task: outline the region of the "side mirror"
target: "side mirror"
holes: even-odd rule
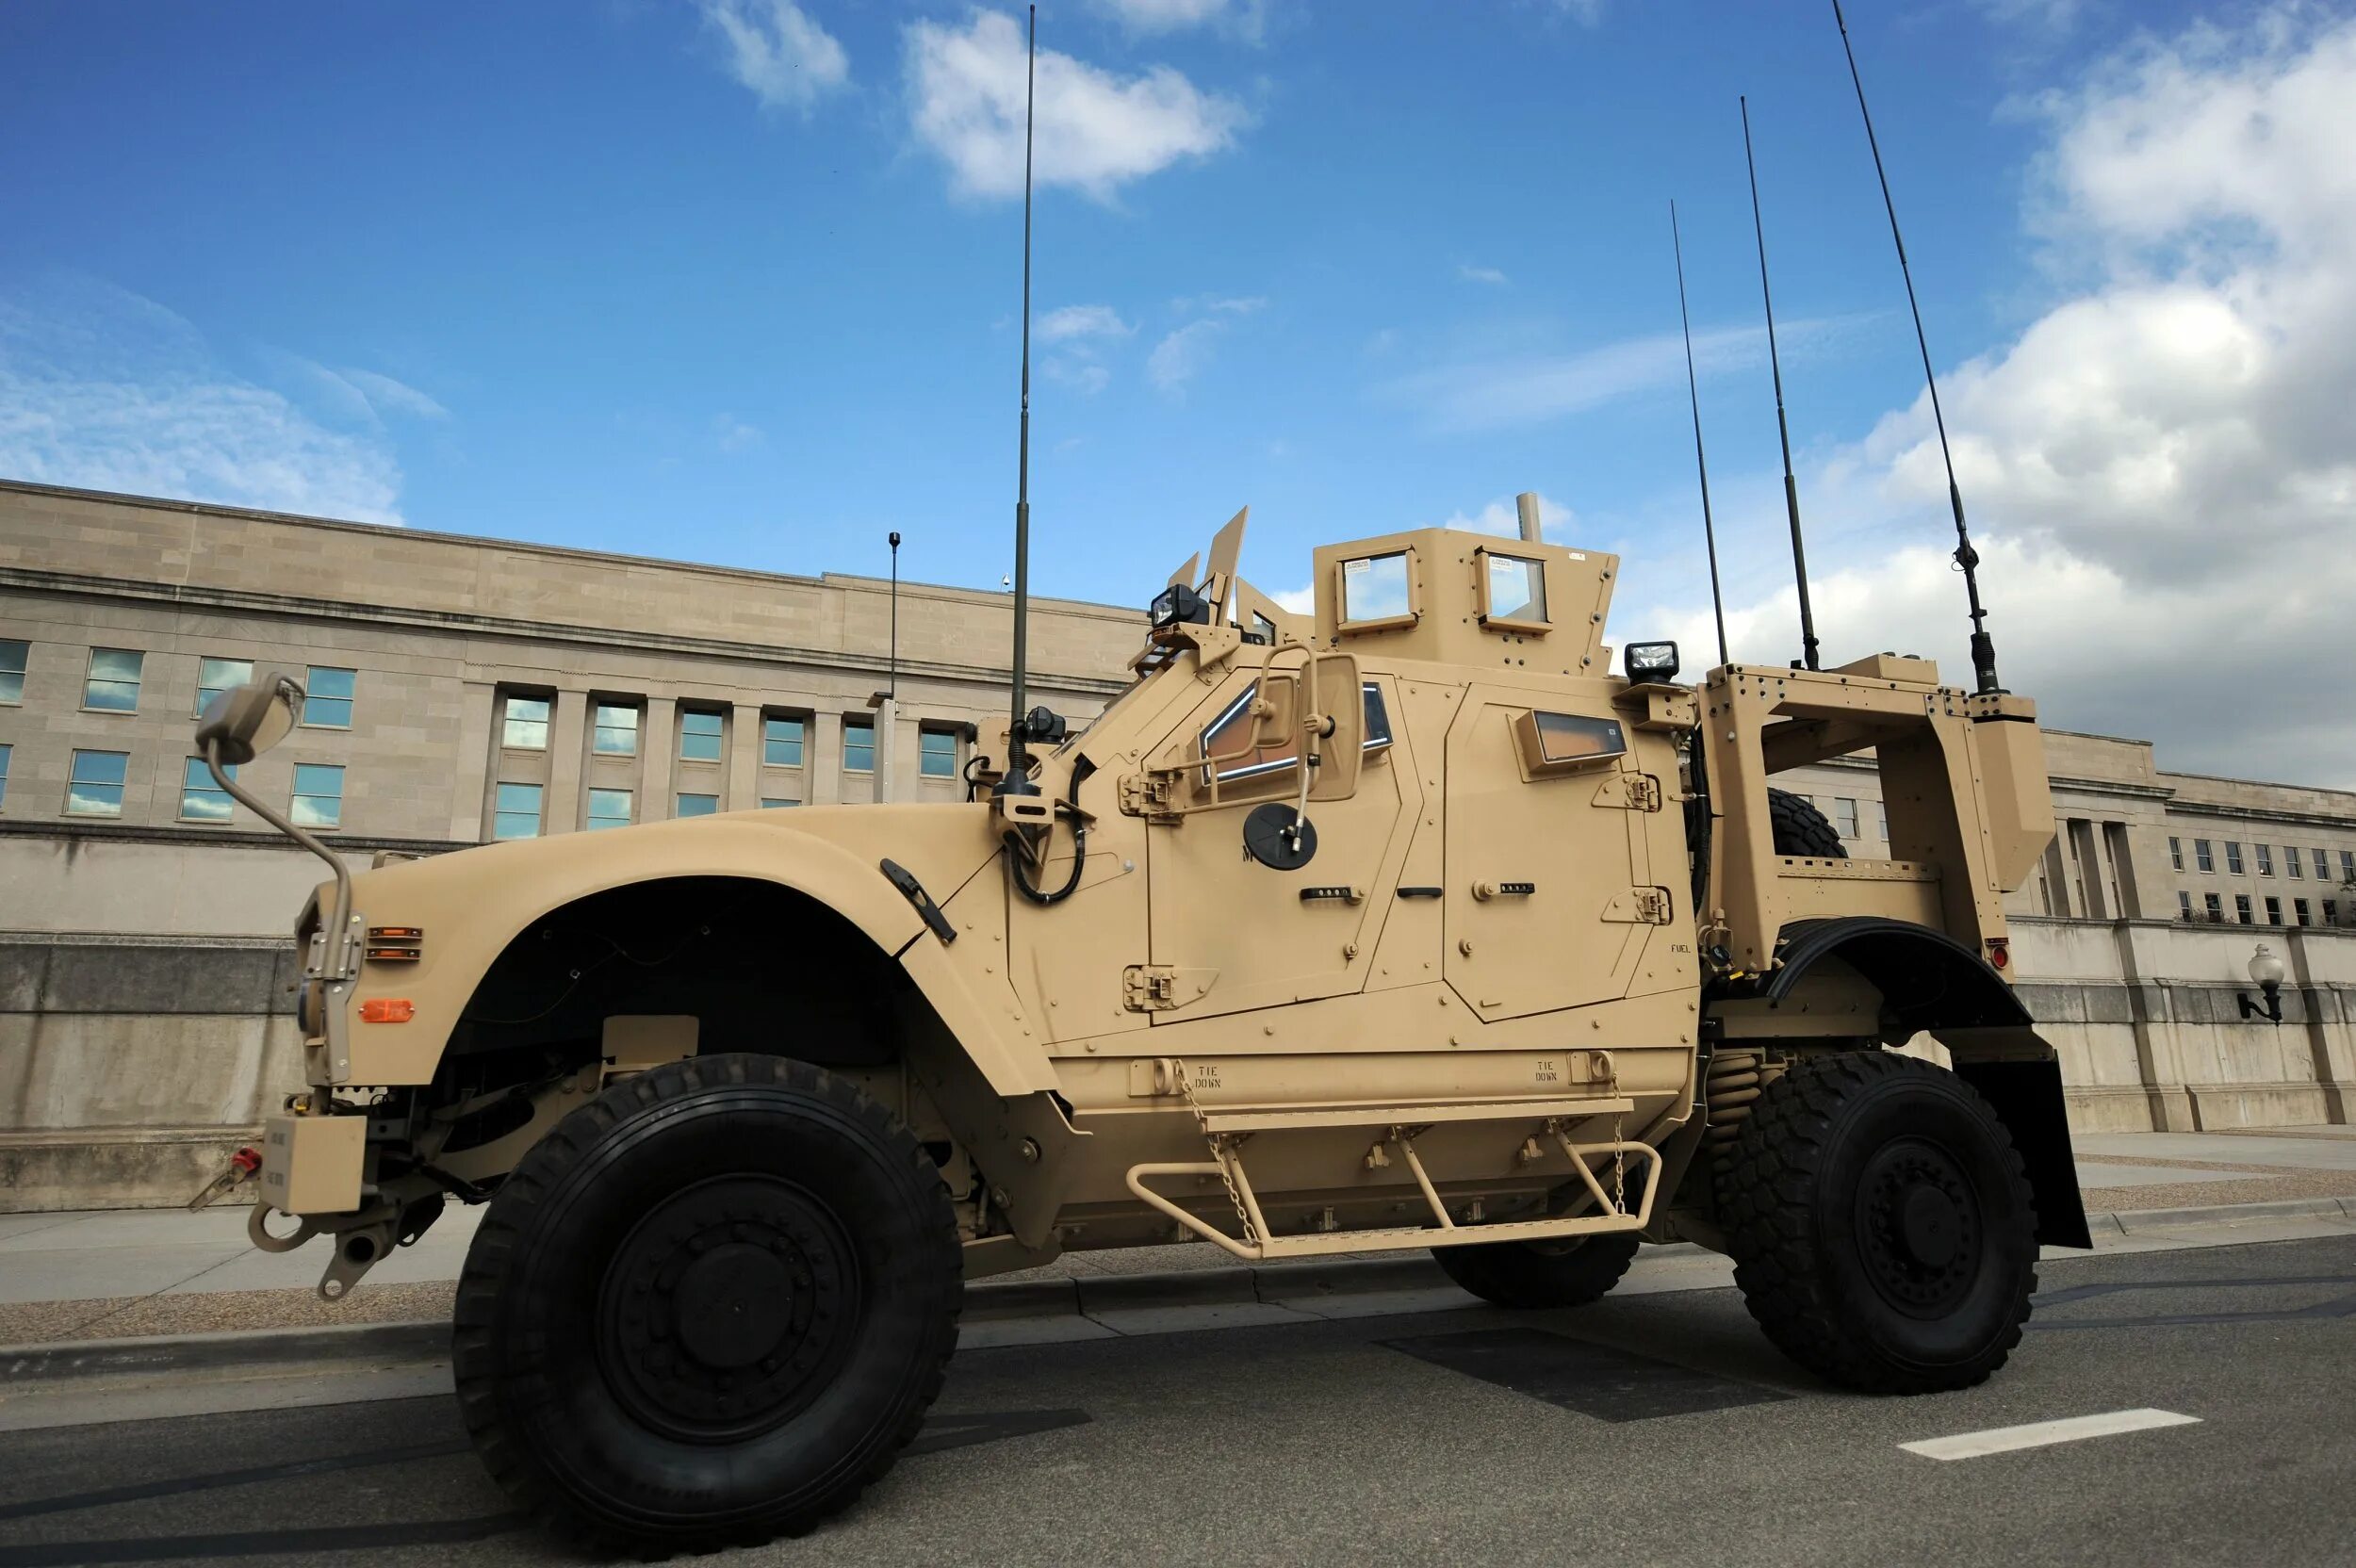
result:
[[[1312,802],[1350,798],[1356,791],[1364,757],[1366,727],[1364,685],[1354,655],[1330,652],[1314,655],[1302,674],[1302,691],[1314,690],[1317,716],[1324,732],[1308,740],[1320,760],[1311,778],[1308,797]]]
[[[237,766],[276,746],[290,733],[305,694],[300,684],[283,674],[256,683],[241,684],[221,693],[206,707],[195,735],[200,755],[216,755],[221,766]]]
[[[1286,672],[1271,672],[1258,687],[1252,732],[1253,748],[1284,748],[1290,743],[1302,722],[1300,678]]]

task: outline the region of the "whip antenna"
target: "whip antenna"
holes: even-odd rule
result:
[[[1819,669],[1818,640],[1814,630],[1806,567],[1801,520],[1792,460],[1768,280],[1766,256],[1745,97],[1740,100],[1757,239],[1783,465],[1783,482],[1793,555],[1805,667],[1811,670]]]
[[[1694,431],[1706,544],[1708,551],[1720,665],[1729,663],[1719,574],[1698,406],[1698,398],[1681,261],[1681,240],[1678,232],[1675,200],[1670,201],[1675,257]]]
[[[1036,71],[1036,4],[1029,7],[1029,40],[1026,70],[1024,194],[1023,220],[1021,387],[1013,592],[1012,697],[1007,762],[997,789],[1004,793],[1029,793],[1026,720],[1028,508],[1027,492],[1029,411],[1032,225],[1032,160]]]
[[[1909,303],[1946,472],[1953,516],[1958,542],[1953,557],[1963,573],[1972,625],[1971,646],[1977,691],[1985,694],[2001,691],[1992,639],[1985,628],[1985,613],[1975,578],[1980,557],[1971,543],[1921,314],[1887,176],[1873,127],[1855,57],[1839,0],[1832,2],[1876,171]]]

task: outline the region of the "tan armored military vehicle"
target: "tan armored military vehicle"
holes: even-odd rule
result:
[[[1901,1394],[1976,1383],[2005,1359],[2026,1316],[2038,1240],[2086,1244],[2055,1064],[2008,985],[2001,894],[2029,874],[2052,831],[2039,734],[2028,701],[1942,687],[1928,662],[1881,655],[1824,672],[1730,665],[1681,685],[1673,644],[1631,645],[1617,675],[1603,636],[1614,556],[1432,529],[1319,548],[1314,615],[1291,615],[1235,578],[1240,516],[1155,599],[1132,686],[1079,734],[1035,712],[968,802],[748,812],[472,848],[323,883],[299,922],[308,1086],[269,1128],[254,1240],[275,1250],[324,1236],[331,1298],[456,1200],[488,1203],[459,1288],[454,1357],[463,1414],[491,1472],[529,1510],[581,1540],[635,1549],[703,1548],[799,1530],[851,1500],[917,1431],[956,1343],[963,1281],[1085,1250],[1197,1240],[1253,1262],[1427,1247],[1464,1287],[1506,1308],[1570,1307],[1608,1292],[1642,1240],[1692,1239],[1732,1254],[1753,1315],[1805,1366],[1845,1387]],[[1776,773],[1844,754],[1879,768],[1892,858],[1858,859]],[[214,764],[240,762],[285,731],[291,681],[225,695],[199,735]],[[1945,1047],[1954,1070],[1888,1050],[1921,1038]]]

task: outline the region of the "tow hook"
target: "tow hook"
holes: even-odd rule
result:
[[[225,1168],[195,1195],[186,1206],[189,1212],[199,1211],[218,1200],[254,1177],[262,1165],[262,1154],[252,1147],[241,1147],[229,1157]]]

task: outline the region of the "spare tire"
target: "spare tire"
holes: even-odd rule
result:
[[[1823,858],[1847,858],[1842,840],[1827,818],[1805,796],[1771,787],[1768,796],[1774,851],[1779,856]]]

